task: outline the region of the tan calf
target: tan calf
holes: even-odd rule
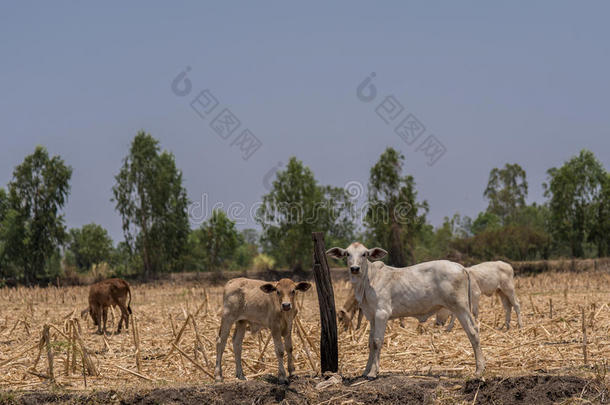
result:
[[[125,280],[118,278],[113,278],[101,281],[90,286],[89,295],[89,307],[81,312],[81,316],[86,316],[87,311],[93,320],[94,324],[98,327],[97,332],[99,334],[106,333],[106,327],[108,307],[113,306],[118,306],[121,311],[121,318],[118,325],[117,333],[120,333],[123,321],[125,324],[125,328],[128,329],[129,320],[129,316],[132,312],[130,305],[131,299],[131,294],[129,285]],[[129,300],[127,303],[127,295],[129,295]]]
[[[295,296],[297,291],[307,291],[312,285],[307,282],[296,283],[289,279],[284,278],[277,282],[272,283],[244,278],[237,278],[227,282],[224,289],[222,318],[216,346],[217,351],[215,373],[216,381],[222,381],[222,357],[231,327],[236,322],[235,331],[233,337],[233,348],[236,367],[236,377],[245,380],[241,362],[242,344],[247,325],[250,326],[251,333],[255,333],[262,328],[270,329],[273,340],[278,361],[278,379],[280,383],[287,383],[286,372],[283,359],[285,349],[287,354],[288,374],[292,375],[294,368],[292,340],[291,336],[293,319],[297,312],[295,305]]]

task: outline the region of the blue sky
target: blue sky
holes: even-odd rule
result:
[[[387,146],[396,147],[406,156],[405,170],[415,177],[420,198],[430,202],[429,220],[436,225],[455,212],[474,216],[487,205],[482,195],[490,170],[509,162],[524,166],[530,185],[529,201],[543,201],[542,186],[548,168],[560,165],[583,148],[592,149],[607,169],[610,165],[610,116],[609,111],[610,73],[610,3],[549,1],[521,2],[310,2],[298,4],[286,2],[108,2],[93,4],[58,2],[4,2],[0,7],[0,186],[10,181],[13,168],[40,143],[74,167],[71,196],[65,210],[68,227],[94,222],[107,227],[116,241],[122,238],[119,218],[110,199],[112,183],[134,135],[142,128],[160,140],[162,147],[174,153],[191,200],[228,205],[235,201],[251,207],[266,191],[262,181],[271,168],[295,155],[311,168],[320,183],[341,186],[353,180],[366,184],[370,168]],[[240,120],[263,144],[246,162],[236,146],[218,136],[209,125],[214,115],[201,119],[189,106],[193,98],[206,88],[219,100],[219,108],[229,108]],[[425,126],[426,132],[418,142],[408,146],[374,110],[390,94]],[[431,167],[417,145],[431,133],[443,144],[447,152]],[[356,98],[356,87],[373,71],[378,95],[374,102],[366,103]],[[188,66],[192,92],[180,98],[171,91],[171,81]]]

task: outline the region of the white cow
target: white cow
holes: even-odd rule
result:
[[[466,269],[471,276],[473,288],[472,312],[475,318],[478,318],[479,308],[479,298],[481,293],[490,296],[497,292],[502,302],[505,312],[505,327],[510,330],[511,312],[513,307],[517,315],[517,320],[519,328],[523,326],[520,311],[520,305],[515,293],[514,282],[514,272],[511,265],[502,261],[495,261],[493,262],[484,262]],[[444,324],[451,313],[446,310],[441,310],[437,315],[437,324]],[[454,319],[453,316],[447,330],[450,331],[453,327]]]
[[[456,315],[467,335],[474,350],[476,365],[476,375],[480,376],[484,371],[485,363],[480,346],[478,330],[470,311],[470,278],[464,267],[456,263],[444,260],[427,262],[404,268],[390,267],[379,261],[371,262],[367,259],[377,260],[388,254],[381,248],[367,249],[364,245],[355,242],[345,249],[335,247],[326,251],[327,255],[337,258],[346,258],[355,295],[361,309],[370,323],[369,356],[363,376],[374,379],[378,374],[380,353],[388,320],[400,317],[412,316],[422,322],[442,308],[446,308]]]
[[[223,313],[216,346],[217,352],[216,358],[215,377],[216,381],[222,381],[222,357],[226,343],[232,324],[236,322],[235,331],[233,337],[233,347],[236,366],[236,377],[245,380],[241,362],[242,343],[246,329],[249,323],[251,332],[255,333],[262,328],[270,329],[273,338],[278,364],[278,379],[280,383],[287,383],[286,373],[283,360],[285,347],[287,354],[288,371],[291,376],[294,370],[292,339],[291,336],[293,319],[297,312],[295,305],[295,296],[297,291],[307,291],[312,285],[307,282],[296,283],[286,278],[274,283],[244,278],[231,279],[225,286],[223,297]]]

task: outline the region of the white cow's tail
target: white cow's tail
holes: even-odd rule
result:
[[[467,278],[468,296],[468,300],[469,310],[472,314],[472,303],[471,284],[471,278],[469,273],[464,267],[463,270],[466,274]]]

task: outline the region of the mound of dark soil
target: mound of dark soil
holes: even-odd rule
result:
[[[17,392],[0,393],[0,404],[40,404],[44,403],[69,404],[196,404],[252,404],[257,405],[281,403],[286,404],[339,404],[347,401],[359,404],[417,404],[473,402],[480,404],[550,404],[578,398],[600,402],[607,399],[607,394],[601,386],[593,381],[571,376],[536,375],[506,378],[493,378],[486,380],[462,380],[455,378],[440,378],[429,376],[392,375],[383,375],[371,382],[360,378],[346,378],[339,384],[318,391],[315,387],[321,378],[301,377],[294,378],[288,386],[278,385],[274,377],[268,376],[262,379],[244,382],[235,381],[197,386],[147,389],[136,391],[118,392],[113,390],[82,393],[49,391]]]
[[[585,398],[594,398],[600,387],[588,380],[572,376],[533,375],[529,376],[513,377],[502,379],[496,378],[485,381],[477,380],[468,380],[464,388],[464,392],[470,401],[477,397],[476,403],[498,403],[502,404],[525,403],[540,405],[541,404],[550,404],[562,401],[569,398],[577,398],[581,396]]]

